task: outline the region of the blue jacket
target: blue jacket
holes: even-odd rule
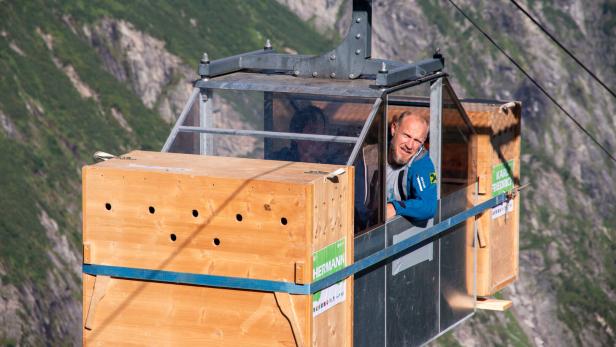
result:
[[[434,217],[437,206],[437,179],[434,165],[428,154],[421,156],[414,160],[408,168],[405,191],[407,198],[400,201],[395,200],[390,201],[394,206],[397,215],[401,215],[417,222],[425,221]]]

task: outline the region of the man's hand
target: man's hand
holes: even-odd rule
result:
[[[395,209],[392,203],[387,203],[386,208],[386,217],[387,219],[391,219],[391,218],[395,217],[396,213]]]

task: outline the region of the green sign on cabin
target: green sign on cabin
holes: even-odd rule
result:
[[[492,195],[493,197],[505,192],[512,190],[514,187],[513,175],[514,167],[514,160],[509,160],[506,165],[502,163],[492,166]]]

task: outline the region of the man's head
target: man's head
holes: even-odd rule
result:
[[[290,124],[290,131],[295,133],[318,134],[325,134],[327,126],[326,118],[322,110],[315,106],[309,106],[298,111],[293,117]],[[326,151],[327,144],[324,142],[300,140],[294,140],[293,142],[299,156],[299,161],[310,162],[317,162],[322,159],[323,156]]]
[[[429,126],[426,120],[421,116],[407,112],[402,113],[397,120],[393,121],[391,125],[391,131],[392,139],[390,144],[389,157],[388,159],[390,163],[400,165],[408,164],[410,160],[419,150],[423,145],[427,138],[428,134]]]

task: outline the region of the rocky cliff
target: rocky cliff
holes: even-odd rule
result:
[[[530,183],[530,188],[522,194],[520,280],[501,294],[513,300],[514,308],[507,314],[480,314],[454,331],[453,336],[463,345],[515,345],[526,344],[555,346],[568,345],[613,345],[616,341],[616,288],[614,280],[616,253],[616,227],[613,216],[616,211],[616,166],[475,29],[446,1],[374,1],[374,17],[373,56],[411,61],[429,57],[438,47],[445,56],[447,68],[460,96],[523,101],[523,148],[522,167],[523,183]],[[616,153],[616,100],[596,83],[544,35],[509,2],[456,1],[471,16],[568,110],[612,152]],[[609,85],[616,85],[616,65],[614,6],[608,2],[554,1],[530,1],[522,4]],[[444,343],[454,340],[445,338]]]

